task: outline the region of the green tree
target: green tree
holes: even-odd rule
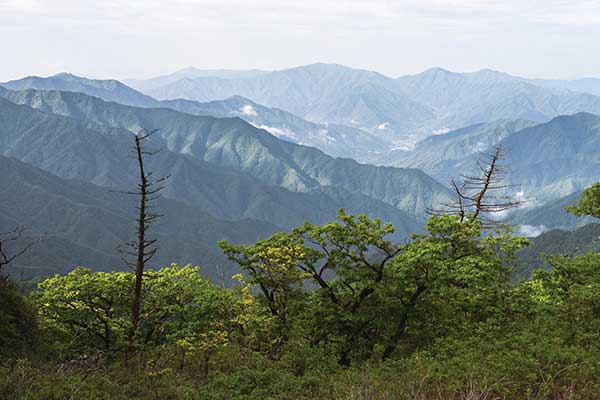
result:
[[[140,324],[139,335],[143,339],[140,344],[150,349],[164,347],[175,349],[181,363],[192,353],[205,357],[210,348],[226,343],[229,326],[229,303],[237,300],[226,290],[213,285],[205,278],[201,277],[199,267],[181,266],[174,264],[167,268],[146,271],[143,288],[144,295],[140,310]],[[55,276],[40,283],[38,291],[34,292],[31,296],[38,309],[40,318],[45,328],[57,337],[57,343],[66,345],[71,351],[98,350],[110,353],[124,349],[124,341],[128,326],[131,287],[136,275],[126,272],[94,272],[86,268],[77,268],[65,276]]]
[[[337,221],[320,226],[308,223],[293,231],[292,235],[303,238],[306,246],[316,252],[308,261],[297,266],[310,277],[312,284],[318,287],[312,298],[314,317],[313,343],[333,345],[338,349],[340,365],[349,365],[352,358],[366,358],[370,354],[373,344],[372,339],[374,326],[379,319],[384,317],[378,308],[382,300],[381,296],[390,263],[400,252],[401,248],[394,246],[388,237],[395,232],[392,224],[384,224],[380,219],[370,219],[365,215],[352,216],[340,210]]]
[[[312,249],[306,247],[299,236],[285,233],[278,233],[267,239],[258,241],[251,245],[234,245],[222,240],[219,244],[230,260],[235,261],[247,274],[246,282],[259,288],[263,299],[276,323],[274,328],[277,338],[273,344],[272,352],[276,353],[288,339],[289,331],[289,323],[288,319],[293,300],[303,296],[302,284],[305,274],[297,267],[305,262],[310,264],[317,255]]]
[[[146,271],[144,281],[144,295],[140,317],[140,333],[142,344],[146,349],[163,348],[178,356],[178,368],[183,368],[186,360],[201,360],[203,375],[208,374],[208,364],[210,357],[215,350],[228,344],[230,339],[231,325],[229,311],[237,300],[230,291],[212,284],[210,280],[201,276],[199,267],[186,266],[181,267],[173,263],[170,267],[156,271],[152,270]]]
[[[569,206],[564,208],[569,212],[575,215],[580,216],[591,216],[596,218],[600,218],[600,182],[599,182],[592,185],[591,187],[584,190],[582,196],[576,205]]]
[[[390,320],[385,328],[388,333],[379,335],[385,338],[383,357],[387,358],[395,351],[400,341],[415,336],[419,326],[426,327],[418,336],[431,337],[451,331],[453,326],[459,326],[463,321],[475,318],[479,319],[487,317],[484,299],[506,289],[510,282],[510,274],[514,259],[514,251],[527,244],[527,239],[512,236],[509,229],[500,227],[492,232],[482,231],[482,220],[463,222],[458,216],[443,215],[431,218],[425,226],[427,233],[413,236],[413,241],[405,246],[392,263],[385,298],[389,300],[386,314]]]
[[[600,253],[590,253],[582,256],[570,257],[555,255],[549,257],[550,271],[537,270],[527,285],[531,289],[533,304],[537,305],[541,310],[553,313],[552,317],[556,324],[556,327],[560,326],[569,332],[569,337],[584,339],[589,343],[600,341]]]
[[[389,357],[406,334],[410,325],[430,317],[426,304],[443,304],[446,308],[459,305],[464,308],[467,300],[474,299],[490,288],[508,284],[514,251],[526,243],[526,239],[516,238],[501,229],[483,236],[479,220],[464,222],[457,216],[438,216],[431,218],[426,227],[428,233],[414,236],[412,243],[395,247],[387,237],[394,232],[393,227],[376,219],[372,220],[365,215],[353,216],[340,211],[337,221],[320,226],[307,223],[289,233],[280,233],[250,246],[233,246],[227,243],[221,244],[227,255],[249,273],[249,282],[258,286],[273,315],[279,316],[283,310],[296,309],[295,319],[311,321],[311,343],[337,349],[340,364],[349,365],[352,359],[363,360],[371,356],[376,348],[381,348],[383,358]],[[304,280],[306,287],[314,288],[307,304],[294,308],[291,293],[299,291]]]
[[[28,300],[19,290],[16,284],[11,279],[0,279],[0,358],[8,356],[22,355],[35,351],[40,338],[35,309]]]
[[[78,267],[65,276],[56,275],[43,281],[39,285],[39,290],[32,293],[32,298],[38,309],[39,316],[42,324],[45,329],[57,336],[57,343],[65,348],[60,350],[83,352],[91,350],[100,350],[111,353],[115,351],[122,345],[128,325],[127,320],[131,296],[130,291],[133,284],[133,275],[125,272],[93,272],[89,269]]]

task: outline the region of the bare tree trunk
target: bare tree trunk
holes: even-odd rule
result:
[[[151,179],[152,172],[146,172],[144,161],[144,155],[154,155],[159,151],[148,151],[143,149],[143,142],[157,131],[144,131],[134,136],[134,157],[137,162],[139,173],[139,182],[136,191],[124,193],[139,196],[137,224],[136,240],[127,244],[132,249],[124,254],[135,258],[135,262],[129,262],[123,257],[125,262],[135,270],[135,280],[132,298],[130,326],[127,339],[128,347],[128,353],[132,351],[134,347],[136,333],[140,324],[143,278],[146,263],[151,260],[157,251],[156,240],[148,238],[148,231],[151,225],[161,215],[150,212],[150,201],[157,199],[155,195],[165,188],[159,184],[168,178],[166,177],[155,180]]]
[[[135,280],[133,297],[132,301],[131,318],[131,324],[128,336],[128,345],[130,349],[133,347],[133,341],[139,322],[142,281],[145,264],[144,260],[145,256],[146,230],[146,208],[148,185],[148,181],[144,169],[144,163],[140,135],[135,135],[135,146],[140,176],[140,196],[138,220],[137,239],[137,250],[135,268]]]

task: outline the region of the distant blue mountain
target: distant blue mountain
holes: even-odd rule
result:
[[[558,84],[525,79],[490,70],[467,73],[455,73],[437,67],[415,75],[409,75],[394,79],[374,72],[349,68],[334,64],[313,64],[304,66],[254,75],[216,74],[211,76],[187,77],[145,90],[147,94],[160,99],[183,98],[202,101],[221,100],[238,95],[269,107],[276,107],[308,120],[321,123],[335,123],[356,127],[382,137],[397,146],[411,144],[433,133],[457,129],[470,125],[502,119],[523,119],[538,122],[545,122],[558,115],[586,112],[600,114],[600,97],[596,96],[595,81],[570,82],[570,85],[593,88],[588,90],[567,91]]]
[[[147,94],[160,99],[170,99],[183,98],[201,101],[221,100],[236,95],[243,96],[266,106],[279,108],[314,122],[342,124],[359,128],[390,138],[399,133],[403,134],[421,122],[435,117],[431,109],[414,101],[398,90],[394,80],[375,72],[354,69],[334,64],[313,64],[305,66],[266,73],[255,76],[205,76],[194,78],[184,78],[146,91]]]
[[[412,99],[433,109],[436,114],[437,126],[449,129],[454,129],[482,122],[489,122],[500,119],[523,119],[538,122],[545,122],[556,116],[584,112],[600,114],[600,97],[584,93],[575,93],[543,86],[536,85],[529,81],[500,72],[489,70],[483,70],[471,73],[456,73],[437,68],[433,68],[420,74],[401,77],[396,80],[400,89]]]
[[[565,80],[539,79],[532,79],[528,81],[533,84],[546,87],[566,90],[574,92],[585,93],[591,94],[596,96],[600,96],[600,78],[579,78],[581,79]]]
[[[165,107],[191,114],[220,117],[239,117],[262,129],[280,138],[295,143],[315,147],[335,157],[348,157],[367,162],[387,149],[387,143],[379,137],[354,127],[335,124],[321,124],[310,122],[280,109],[267,107],[240,96],[235,96],[222,100],[207,102],[200,102],[181,99],[161,101],[145,95],[115,80],[95,80],[79,77],[69,74],[58,74],[47,78],[37,77],[29,77],[0,84],[0,86],[13,90],[37,89],[79,92],[105,100],[133,106],[158,108]],[[190,75],[197,76],[207,74],[230,77],[246,77],[260,75],[260,71],[237,72],[233,71],[221,71],[185,70],[173,75],[177,77]]]
[[[40,90],[56,90],[78,92],[101,98],[107,101],[113,101],[125,104],[144,107],[152,106],[156,105],[156,100],[139,92],[116,80],[97,80],[79,77],[68,73],[61,73],[47,78],[32,76],[7,82],[0,84],[8,89],[15,90],[37,89]]]
[[[413,151],[400,151],[393,153],[386,163],[404,167],[421,168],[440,181],[445,183],[462,173],[474,173],[478,170],[475,161],[479,152],[489,152],[492,145],[500,145],[506,152],[504,163],[509,166],[509,183],[516,185],[510,194],[528,201],[530,207],[539,206],[579,191],[598,181],[600,174],[600,116],[588,113],[578,113],[573,115],[556,117],[549,121],[541,124],[535,124],[529,121],[498,121],[491,123],[475,125],[442,135],[430,137],[418,143]]]

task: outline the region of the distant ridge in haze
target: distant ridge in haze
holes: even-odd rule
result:
[[[491,70],[485,70],[469,73],[457,73],[435,68],[419,74],[401,77],[396,80],[399,86],[410,98],[435,110],[437,120],[440,125],[450,128],[458,128],[473,124],[502,119],[523,119],[538,122],[545,122],[556,116],[584,112],[600,114],[600,97],[584,93],[573,93],[552,88],[539,86],[521,78]]]
[[[574,92],[587,93],[600,96],[600,78],[579,78],[581,79],[565,80],[535,79],[529,80],[531,83],[542,86],[573,91]]]
[[[311,121],[321,123],[335,123],[362,129],[398,145],[411,144],[437,131],[452,130],[475,124],[502,119],[520,119],[545,122],[558,115],[586,112],[600,114],[600,97],[581,90],[575,91],[565,90],[557,84],[526,79],[487,69],[470,73],[458,73],[439,68],[433,68],[418,74],[404,76],[394,79],[375,72],[350,68],[335,64],[318,63],[304,66],[246,76],[214,76],[188,77],[146,90],[147,94],[160,99],[184,98],[201,101],[221,100],[238,95],[269,107],[276,107]],[[597,93],[595,84],[591,80],[585,85],[593,93]],[[574,81],[565,85],[577,85]]]
[[[191,79],[203,77],[232,78],[254,77],[268,73],[270,71],[256,70],[258,69],[246,70],[210,69],[201,69],[193,67],[188,67],[175,72],[148,79],[127,79],[123,81],[126,85],[142,92],[152,90],[164,86],[182,79]]]
[[[224,78],[212,76],[182,79],[148,91],[147,94],[160,99],[184,98],[201,101],[221,100],[236,95],[243,96],[266,106],[279,108],[314,122],[330,122],[365,129],[383,136],[393,137],[395,131],[413,126],[418,122],[433,117],[431,111],[426,107],[411,100],[395,88],[394,80],[376,72],[353,69],[339,65],[318,63],[310,65],[265,73],[257,76]]]
[[[139,92],[116,80],[97,80],[79,77],[68,73],[61,73],[45,78],[32,76],[3,83],[1,85],[8,89],[15,90],[35,89],[40,90],[59,90],[85,93],[89,95],[101,98],[107,101],[113,101],[137,106],[146,107],[156,105],[156,100]]]
[[[277,71],[261,71],[199,70],[191,68],[151,81],[151,85],[169,82],[146,91],[152,96],[171,100],[159,101],[115,81],[94,81],[68,75],[45,78],[30,77],[4,84],[6,88],[19,89],[35,88],[79,91],[108,100],[141,107],[166,107],[200,115],[237,116],[286,140],[317,147],[334,156],[351,157],[364,162],[386,162],[390,157],[381,156],[388,149],[409,149],[425,137],[472,125],[506,119],[513,120],[521,119],[541,123],[558,116],[585,112],[600,114],[600,97],[588,93],[561,88],[560,85],[588,86],[594,91],[595,80],[575,81],[547,81],[526,79],[491,70],[463,73],[452,72],[441,68],[432,68],[421,73],[392,79],[376,72],[354,69],[335,64],[320,63]],[[147,81],[138,81],[138,87]],[[260,104],[262,111],[256,111]]]
[[[200,102],[182,99],[159,101],[143,94],[117,81],[111,80],[95,80],[79,77],[69,74],[59,74],[48,77],[29,77],[1,84],[0,85],[12,90],[25,90],[30,89],[68,91],[78,92],[121,104],[149,108],[169,108],[191,114],[218,117],[239,117],[262,129],[280,138],[295,143],[315,147],[335,157],[345,157],[367,162],[387,149],[386,142],[377,136],[356,128],[335,124],[319,124],[307,121],[297,116],[279,109],[266,107],[241,96],[235,96],[222,100],[207,102]]]

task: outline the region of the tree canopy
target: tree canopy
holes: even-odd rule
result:
[[[515,251],[528,243],[526,239],[512,235],[511,228],[457,215],[432,215],[421,233],[400,244],[390,240],[394,227],[365,215],[350,215],[341,210],[336,221],[321,225],[308,223],[250,244],[219,243],[226,256],[238,264],[241,271],[228,288],[209,281],[198,267],[173,265],[144,271],[139,324],[134,340],[139,351],[123,367],[122,359],[127,350],[131,295],[136,275],[128,272],[97,272],[81,267],[63,276],[57,275],[41,282],[38,289],[24,298],[15,292],[6,301],[20,300],[20,315],[32,315],[27,324],[9,324],[8,334],[23,333],[22,341],[11,344],[23,358],[25,345],[37,349],[39,355],[0,364],[0,389],[14,398],[84,398],[260,399],[271,398],[452,399],[479,398],[534,399],[559,398],[594,398],[600,391],[596,377],[600,375],[600,255],[593,253],[578,257],[550,256],[551,271],[536,271],[529,279],[514,282]]]

